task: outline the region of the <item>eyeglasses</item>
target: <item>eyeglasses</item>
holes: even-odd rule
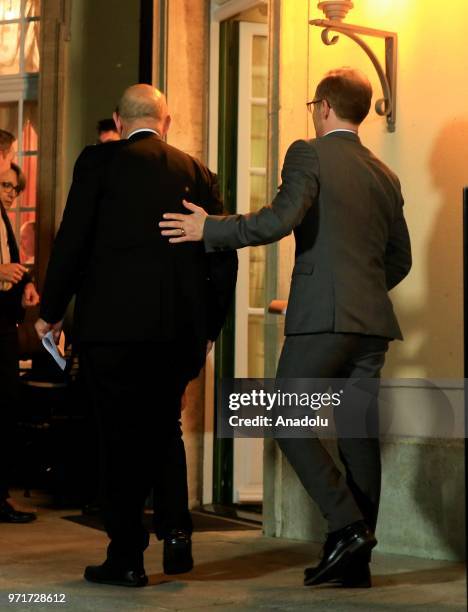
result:
[[[6,191],[10,193],[13,191],[15,192],[15,197],[19,195],[22,190],[17,184],[16,186],[9,182],[0,182],[1,187]]]
[[[308,111],[312,113],[315,105],[323,101],[326,101],[329,107],[331,108],[331,107],[327,99],[326,98],[323,98],[319,99],[315,99],[306,103],[306,104]]]

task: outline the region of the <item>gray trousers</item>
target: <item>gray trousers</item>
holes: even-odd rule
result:
[[[318,438],[306,438],[277,438],[278,443],[309,495],[318,505],[328,524],[330,533],[363,519],[373,531],[376,527],[381,483],[380,443],[378,437],[360,438],[337,438],[340,457],[345,469],[345,477]],[[379,379],[384,362],[389,340],[381,337],[336,333],[318,333],[286,337],[278,367],[277,379],[304,378],[342,378]],[[377,397],[374,416],[378,419]]]

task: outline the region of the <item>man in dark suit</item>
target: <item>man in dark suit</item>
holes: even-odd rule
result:
[[[398,178],[359,141],[358,128],[370,109],[372,90],[366,77],[350,68],[330,72],[319,84],[314,99],[307,104],[313,115],[317,138],[293,143],[287,152],[282,171],[282,184],[274,201],[257,212],[244,216],[212,217],[199,207],[186,203],[192,215],[166,214],[160,225],[172,243],[203,239],[207,250],[217,252],[276,241],[294,231],[296,242],[296,256],[286,316],[285,340],[277,372],[278,379],[299,378],[358,378],[375,379],[373,393],[378,391],[378,382],[390,339],[403,338],[388,294],[409,272],[411,265],[410,241],[403,213],[403,201]],[[310,495],[317,503],[328,522],[329,531],[321,564],[305,571],[305,585],[312,585],[335,580],[346,586],[371,586],[369,566],[370,552],[376,541],[374,536],[379,502],[381,474],[379,441],[374,432],[367,439],[339,438],[338,447],[346,472],[345,478],[317,438],[277,440]],[[375,424],[377,409],[375,401],[371,403],[369,418]]]
[[[58,336],[64,311],[72,295],[76,293],[74,337],[80,341],[80,362],[96,405],[102,446],[104,521],[110,540],[105,564],[86,567],[85,576],[89,581],[140,587],[147,583],[142,557],[150,539],[142,524],[143,505],[153,486],[155,532],[164,542],[164,569],[167,574],[181,573],[193,567],[190,538],[192,527],[188,504],[185,452],[180,429],[180,402],[186,386],[201,370],[208,350],[220,331],[234,291],[237,272],[236,253],[205,253],[202,245],[192,244],[176,251],[159,235],[158,222],[168,204],[173,211],[182,210],[182,198],[191,196],[213,214],[223,214],[215,176],[201,163],[163,141],[171,123],[164,95],[148,85],[135,85],[125,91],[114,119],[124,140],[86,148],[76,163],[71,189],[48,267],[39,320],[36,325],[40,337],[51,330]]]
[[[15,461],[15,451],[13,443],[13,433],[19,400],[18,336],[17,325],[24,317],[24,308],[38,305],[39,297],[26,267],[20,263],[20,255],[16,238],[7,213],[8,209],[25,186],[25,179],[19,167],[11,162],[15,153],[14,148],[15,138],[11,133],[0,129],[0,397],[2,409],[2,442],[0,449],[0,522],[17,523],[27,523],[36,519],[36,513],[20,511],[12,505],[9,492],[10,469]]]

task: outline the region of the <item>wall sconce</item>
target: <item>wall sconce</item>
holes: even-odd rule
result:
[[[388,132],[394,132],[396,120],[396,93],[397,71],[397,33],[390,32],[343,23],[348,11],[353,8],[352,0],[325,0],[318,3],[318,8],[324,12],[327,19],[310,20],[308,24],[324,28],[321,35],[323,43],[328,46],[336,44],[339,40],[339,36],[330,37],[330,31],[345,35],[356,42],[364,51],[368,55],[378,74],[383,93],[383,98],[377,100],[375,107],[377,114],[386,117]],[[357,34],[385,39],[385,71],[372,49]]]

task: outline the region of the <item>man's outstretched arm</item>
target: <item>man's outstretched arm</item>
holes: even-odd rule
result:
[[[203,240],[207,251],[234,249],[274,242],[289,234],[302,220],[306,213],[317,197],[319,188],[318,181],[319,172],[318,159],[314,149],[306,141],[300,140],[292,144],[287,152],[282,171],[282,182],[277,195],[271,204],[254,213],[243,215],[216,216],[210,215],[195,205],[186,202],[186,207],[193,212],[190,216],[167,212],[164,216],[165,221],[161,222],[162,234],[169,237],[172,243]]]

